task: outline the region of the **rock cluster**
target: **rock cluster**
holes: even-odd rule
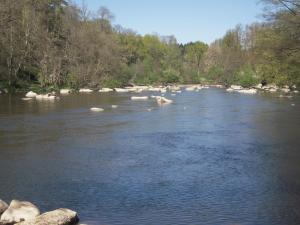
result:
[[[33,204],[29,202],[25,201],[12,200],[9,205],[0,199],[0,225],[73,225],[77,223],[79,219],[78,218],[77,213],[69,209],[59,209],[41,214],[38,208]]]

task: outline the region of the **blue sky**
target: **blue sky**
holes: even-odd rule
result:
[[[118,24],[126,28],[129,28],[142,35],[156,33],[160,35],[174,35],[177,39],[179,43],[185,43],[199,40],[210,43],[216,39],[222,37],[228,29],[233,28],[238,24],[244,25],[261,20],[261,16],[263,6],[258,4],[258,0],[84,0],[89,9],[95,11],[101,6],[106,6],[114,14],[115,18],[112,24]],[[80,6],[83,0],[75,0]]]

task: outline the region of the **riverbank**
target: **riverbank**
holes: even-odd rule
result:
[[[287,85],[280,87],[274,84],[265,85],[259,84],[255,86],[249,87],[244,87],[239,85],[235,85],[227,86],[220,84],[175,84],[171,85],[159,85],[155,86],[149,85],[133,85],[124,87],[112,88],[105,87],[99,88],[90,88],[88,87],[76,89],[72,88],[62,88],[62,89],[50,87],[42,89],[43,88],[34,87],[23,89],[16,90],[16,93],[27,93],[24,97],[29,98],[35,97],[38,99],[55,98],[52,96],[61,95],[66,95],[72,92],[86,93],[97,92],[103,93],[112,92],[117,92],[124,93],[128,92],[135,93],[140,93],[144,91],[153,91],[164,93],[168,91],[176,93],[175,92],[183,89],[187,91],[198,91],[202,89],[213,87],[218,88],[227,88],[227,92],[238,92],[248,94],[254,94],[258,91],[270,92],[271,93],[277,92],[290,93],[299,93],[299,91],[295,85],[291,86],[287,86]],[[0,89],[0,94],[7,94],[9,93],[8,89]]]

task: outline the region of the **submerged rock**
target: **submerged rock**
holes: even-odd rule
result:
[[[0,215],[8,208],[8,204],[2,200],[0,198]]]
[[[1,216],[1,221],[10,223],[14,223],[24,221],[35,218],[36,216],[40,215],[40,212],[38,208],[33,204],[29,202],[24,201],[12,200],[9,206],[4,212]]]
[[[29,98],[25,97],[21,99],[24,101],[28,101],[33,99],[34,98]]]
[[[60,209],[59,209],[41,214],[41,215],[36,217],[36,218],[26,221],[18,223],[16,224],[19,225],[72,225],[76,224],[79,220],[78,216],[76,212],[69,209],[66,209],[62,208]]]

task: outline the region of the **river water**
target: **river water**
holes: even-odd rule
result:
[[[195,92],[183,92],[174,97],[167,93],[167,97],[173,99],[175,103],[159,107],[154,100],[134,101],[130,100],[131,94],[106,93],[80,94],[71,94],[53,102],[22,101],[20,96],[0,95],[0,197],[8,202],[12,199],[28,200],[34,203],[43,211],[64,207],[77,211],[82,222],[92,225],[119,225],[123,224],[156,225],[184,224],[217,225],[293,225],[300,224],[300,100],[299,96],[289,99],[264,94],[246,95],[235,93],[228,93],[223,89],[211,89]],[[98,113],[90,112],[89,107],[103,107],[106,111]],[[120,106],[116,109],[112,109],[111,104]]]

